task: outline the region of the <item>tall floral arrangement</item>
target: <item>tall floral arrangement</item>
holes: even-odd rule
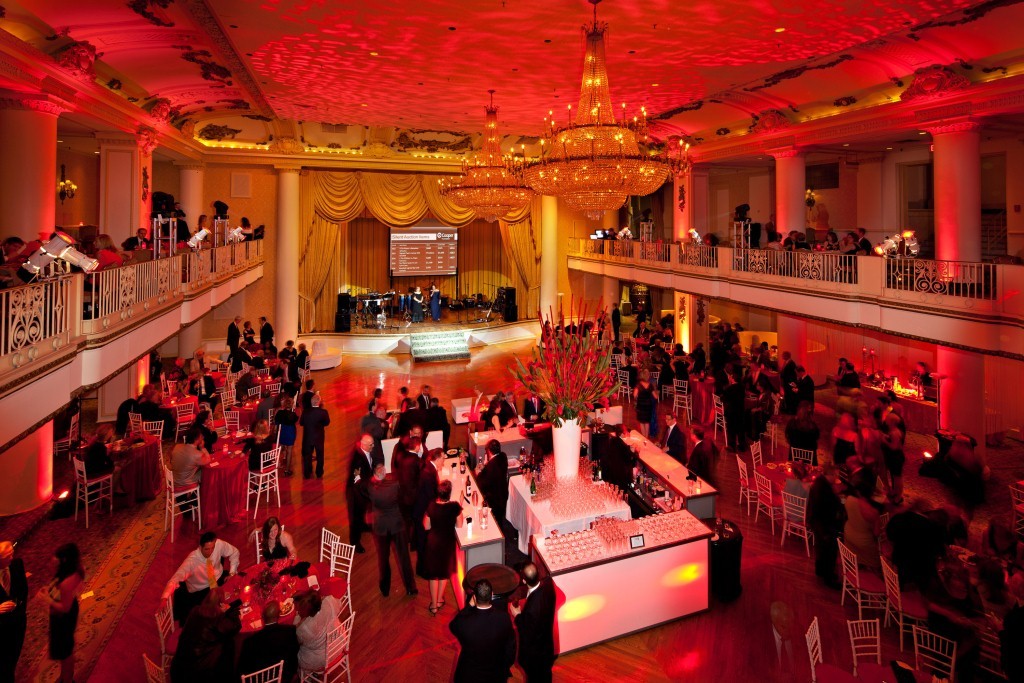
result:
[[[610,366],[610,354],[602,352],[596,336],[589,334],[591,329],[597,329],[602,323],[601,316],[588,317],[587,307],[581,301],[575,317],[571,303],[567,323],[564,313],[559,315],[557,328],[551,325],[552,314],[545,323],[540,315],[542,331],[541,345],[533,350],[532,359],[526,364],[518,356],[510,372],[526,391],[537,394],[545,403],[544,419],[559,428],[567,421],[576,420],[583,426],[589,412],[596,407],[607,407],[611,396],[618,390],[618,381]]]

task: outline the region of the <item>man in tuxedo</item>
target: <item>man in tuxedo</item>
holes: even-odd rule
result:
[[[610,436],[605,447],[600,454],[595,451],[595,455],[599,456],[602,475],[602,479],[624,490],[628,489],[633,481],[633,468],[635,461],[635,455],[621,437],[623,433],[621,425],[614,425],[606,428],[610,431]]]
[[[505,393],[505,403],[503,407],[503,412],[508,418],[507,424],[512,424],[518,421],[519,413],[516,404],[515,394],[513,390],[510,390]]]
[[[789,414],[795,414],[798,403],[796,396],[797,366],[789,351],[783,351],[781,355],[782,361],[782,366],[780,370],[780,380],[783,393],[783,411]]]
[[[427,461],[420,472],[418,486],[412,512],[412,537],[414,549],[418,552],[422,551],[426,540],[426,533],[422,521],[428,507],[437,498],[437,490],[440,479],[440,473],[444,465],[445,455],[443,449],[434,449],[428,452]]]
[[[510,404],[510,400],[514,402],[514,398],[509,399],[504,392],[499,391],[496,396],[498,403],[498,411],[497,415],[499,423],[503,429],[509,426],[516,420],[517,412],[514,405]]]
[[[399,506],[399,483],[393,475],[386,473],[383,462],[377,462],[374,467],[373,476],[369,483],[368,494],[373,513],[372,530],[377,552],[380,591],[385,598],[389,595],[391,584],[391,574],[390,557],[392,543],[394,543],[399,563],[399,570],[408,596],[418,595],[409,554],[409,544],[406,524]]]
[[[257,386],[255,369],[250,367],[250,370],[237,379],[235,385],[236,401],[243,402],[248,400],[248,396],[249,390]]]
[[[423,410],[426,410],[430,408],[431,388],[429,385],[422,385],[420,392],[416,399],[417,407]]]
[[[691,429],[691,440],[693,445],[687,466],[690,472],[695,474],[700,478],[713,486],[713,472],[717,451],[713,441],[705,438],[704,426],[694,425]]]
[[[522,414],[523,418],[528,422],[538,422],[543,420],[543,414],[546,407],[545,403],[540,397],[535,394],[531,394],[524,402]]]
[[[282,681],[290,681],[298,669],[297,655],[299,647],[295,627],[291,625],[279,624],[280,610],[280,602],[271,599],[264,606],[262,613],[263,628],[243,640],[238,663],[238,671],[240,675],[250,674],[284,661]]]
[[[804,401],[808,401],[813,407],[814,403],[815,389],[813,380],[806,372],[804,367],[801,365],[796,367],[796,404],[798,405]]]
[[[614,341],[617,342],[620,340],[621,314],[620,309],[618,305],[612,305],[611,316],[611,320],[614,336]]]
[[[259,333],[261,346],[265,346],[273,343],[274,333],[274,329],[265,316],[260,316],[258,320],[260,324]]]
[[[315,381],[309,378],[305,383],[305,390],[300,396],[299,404],[304,411],[311,407],[311,401],[316,392],[314,389],[315,385]]]
[[[721,395],[726,425],[727,446],[734,451],[741,451],[747,448],[745,427],[748,417],[748,413],[745,407],[745,395],[743,387],[737,380],[733,372],[726,372],[727,384],[722,390]]]
[[[321,398],[318,394],[311,399],[311,409],[303,411],[299,421],[303,431],[301,452],[304,478],[309,479],[313,474],[313,456],[315,451],[317,456],[316,471],[317,478],[322,478],[324,469],[325,428],[330,424],[330,417],[328,411],[321,407]]]
[[[685,466],[687,462],[686,449],[686,438],[683,432],[679,427],[674,414],[670,412],[665,416],[666,424],[666,431],[663,450],[669,455]]]
[[[122,245],[125,251],[131,251],[147,249],[151,248],[152,244],[150,240],[147,237],[147,231],[143,228],[141,228],[136,231],[136,235],[127,239]]]
[[[435,431],[441,431],[443,436],[443,447],[447,449],[451,431],[451,425],[449,421],[447,411],[440,405],[439,400],[435,397],[431,397],[426,417],[426,430],[428,434]]]
[[[427,428],[428,415],[427,410],[420,408],[416,402],[412,402],[413,407],[400,413],[395,425],[394,436],[400,437],[410,433],[414,430],[418,428],[421,432],[425,432]]]
[[[500,521],[505,519],[508,496],[508,460],[506,455],[501,449],[501,444],[496,439],[492,439],[486,444],[487,463],[483,468],[477,478],[478,487],[486,503],[492,509],[494,520]]]
[[[4,683],[13,683],[15,670],[23,647],[27,622],[26,610],[28,599],[28,586],[23,560],[14,558],[14,544],[3,540],[0,544],[0,680]]]
[[[492,586],[488,580],[477,582],[467,605],[452,620],[448,626],[459,642],[461,648],[454,674],[454,683],[502,683],[510,677],[510,670],[516,658],[516,640],[511,618],[508,612],[492,605]]]
[[[211,410],[216,408],[220,401],[213,377],[203,371],[199,371],[194,374],[189,382],[188,393],[197,396],[199,403],[206,403],[210,405]]]
[[[365,414],[361,420],[359,429],[361,433],[368,434],[373,438],[375,445],[375,449],[380,449],[382,441],[387,437],[388,425],[386,418],[387,407],[379,403],[374,410]]]
[[[556,596],[554,587],[550,578],[540,579],[536,565],[531,562],[522,567],[521,574],[527,588],[527,596],[521,607],[510,603],[510,608],[519,637],[518,661],[526,675],[527,683],[549,683],[552,679],[552,667],[556,657],[553,632],[556,604]]]
[[[228,325],[227,332],[227,344],[232,353],[238,348],[241,338],[241,330],[240,325],[242,321],[241,316],[235,316],[234,320]]]
[[[363,434],[351,453],[345,484],[345,493],[349,519],[350,535],[350,544],[355,546],[357,552],[362,553],[366,551],[361,544],[362,532],[371,530],[366,525],[366,512],[369,508],[368,486],[373,474],[374,465],[378,462],[383,463],[383,460],[375,460],[373,452],[374,445],[372,437],[367,434]]]
[[[392,458],[392,470],[399,485],[399,505],[408,533],[412,534],[414,524],[413,509],[417,495],[421,473],[427,461],[427,455],[422,444],[421,438],[412,434],[405,434],[394,447]]]

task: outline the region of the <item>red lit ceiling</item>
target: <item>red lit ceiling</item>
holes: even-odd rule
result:
[[[46,49],[40,22],[71,39],[91,41],[101,53],[102,64],[152,97],[168,97],[181,113],[198,120],[233,110],[302,121],[461,131],[481,131],[488,89],[495,89],[503,131],[515,134],[536,133],[550,108],[564,121],[566,105],[577,100],[582,53],[581,25],[590,18],[591,5],[579,0],[137,0],[24,0],[21,7],[6,3],[9,19],[39,32],[35,42]],[[607,0],[599,6],[599,18],[610,23],[607,45],[612,100],[664,116],[660,131],[706,131],[772,107],[795,113],[902,79],[921,66],[982,60],[1024,51],[1017,29],[1024,20],[1024,7],[1015,0],[989,0],[985,4],[961,0]]]

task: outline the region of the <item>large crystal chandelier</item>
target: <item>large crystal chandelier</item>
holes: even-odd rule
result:
[[[522,159],[513,155],[503,155],[500,148],[500,138],[497,122],[497,108],[493,103],[494,90],[490,90],[491,102],[486,108],[486,125],[482,149],[472,161],[464,160],[462,177],[444,178],[440,180],[441,194],[463,208],[471,209],[488,221],[492,222],[524,208],[531,200],[535,193],[524,183]]]
[[[597,4],[602,0],[587,0],[594,5],[594,23],[582,27],[586,34],[586,49],[579,105],[573,118],[570,104],[568,125],[559,128],[551,115],[546,121],[545,137],[541,141],[540,158],[527,165],[525,175],[527,183],[540,194],[559,196],[572,208],[584,212],[591,219],[599,219],[602,212],[620,208],[630,196],[648,195],[658,189],[667,177],[670,167],[648,149],[646,110],[629,120],[623,103],[622,117],[617,120],[611,104],[607,75],[604,42],[607,23],[597,22]]]

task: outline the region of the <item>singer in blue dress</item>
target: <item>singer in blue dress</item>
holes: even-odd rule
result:
[[[434,322],[439,322],[441,318],[441,313],[440,309],[441,301],[440,289],[435,285],[431,283],[429,299],[431,317]]]

